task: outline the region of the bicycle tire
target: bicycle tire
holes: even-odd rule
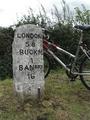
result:
[[[90,60],[86,57],[84,57],[80,65],[79,73],[80,71],[80,73],[84,73],[84,70],[88,70],[89,73],[90,71]],[[89,90],[90,90],[90,76],[88,75],[84,76],[86,75],[80,75],[80,79],[84,86]]]
[[[50,72],[51,68],[51,64],[50,61],[49,56],[45,51],[43,58],[44,56],[44,78],[46,78]]]

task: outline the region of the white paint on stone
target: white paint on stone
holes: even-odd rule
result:
[[[13,57],[13,76],[15,89],[17,93],[22,94],[23,98],[25,96],[23,95],[37,96],[38,92],[38,88],[40,88],[41,92],[44,90],[44,73],[43,56],[43,48],[42,33],[42,29],[40,27],[33,25],[29,25],[23,25],[17,28],[15,33],[14,40],[12,47],[13,53],[12,51]]]

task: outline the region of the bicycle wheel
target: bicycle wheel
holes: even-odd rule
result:
[[[44,55],[44,77],[46,78],[48,75],[50,71],[51,66],[50,62],[49,57],[45,52]]]
[[[90,90],[90,60],[86,57],[85,56],[81,63],[79,72],[82,73],[83,73],[83,75],[80,75],[80,79],[85,87],[89,90]],[[87,74],[84,74],[85,72]]]

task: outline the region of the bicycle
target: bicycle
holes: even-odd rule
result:
[[[84,31],[89,31],[90,29],[90,25],[85,26],[77,25],[76,24],[75,28],[80,30],[81,32],[81,34],[79,42],[77,47],[76,54],[74,55],[63,49],[55,44],[54,44],[50,42],[48,42],[48,38],[44,38],[43,40],[44,56],[44,66],[45,78],[47,77],[50,72],[51,68],[51,58],[50,60],[51,56],[53,58],[65,69],[68,76],[73,81],[78,77],[76,76],[80,76],[80,79],[85,87],[89,90],[90,90],[90,51],[87,46],[83,40]],[[69,56],[70,58],[69,64],[67,66],[55,53],[55,51],[60,51],[58,52],[63,53]],[[79,54],[81,53],[81,50],[83,54]],[[45,32],[47,32],[46,29]]]

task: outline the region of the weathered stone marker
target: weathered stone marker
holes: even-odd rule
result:
[[[13,73],[14,85],[16,93],[20,95],[22,99],[27,99],[25,98],[34,96],[33,97],[37,98],[39,93],[43,93],[44,87],[44,73],[43,68],[44,70],[43,59],[43,48],[42,33],[42,29],[40,27],[33,25],[29,25],[29,24],[27,25],[23,25],[17,28],[15,33],[14,40],[12,47],[13,51]]]

